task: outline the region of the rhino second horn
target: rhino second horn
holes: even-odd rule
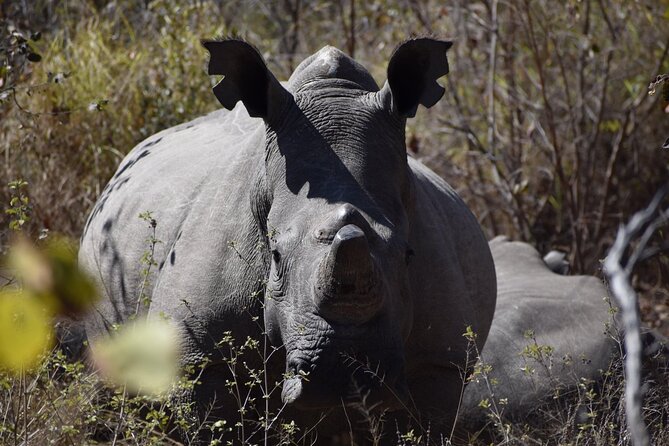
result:
[[[329,251],[319,266],[315,292],[316,305],[320,313],[327,319],[342,323],[362,323],[370,319],[377,311],[380,305],[380,296],[376,289],[376,276],[367,238],[362,230],[358,226],[350,224],[341,228],[335,236]]]

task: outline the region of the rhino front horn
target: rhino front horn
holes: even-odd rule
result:
[[[331,247],[319,267],[315,287],[315,300],[319,312],[324,318],[333,322],[352,324],[364,323],[373,317],[378,311],[381,305],[381,295],[377,289],[377,278],[367,239],[364,233],[358,226],[350,224],[341,228],[334,237]]]

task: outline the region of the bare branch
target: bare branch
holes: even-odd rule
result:
[[[643,257],[641,253],[645,252],[652,235],[659,227],[667,222],[669,210],[658,210],[665,197],[669,194],[669,183],[657,193],[649,206],[645,209],[635,214],[628,224],[620,227],[615,241],[604,263],[605,270],[613,296],[620,306],[624,331],[624,342],[626,350],[625,367],[626,383],[625,387],[626,411],[629,429],[634,446],[649,446],[649,435],[642,414],[641,369],[642,352],[641,331],[637,296],[631,285],[630,277],[636,263]],[[635,239],[641,240],[627,261],[626,254]]]
[[[498,29],[497,17],[498,1],[492,0],[489,6],[490,14],[491,30],[489,54],[489,67],[487,92],[488,100],[488,110],[487,121],[488,127],[487,140],[488,148],[493,156],[497,156],[497,152],[495,136],[496,129],[495,108],[495,99],[494,95],[495,89],[495,82],[497,62],[497,51]]]

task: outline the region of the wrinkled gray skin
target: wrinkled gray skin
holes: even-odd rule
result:
[[[555,273],[549,267],[561,272],[565,270],[564,262],[554,262],[556,253],[543,259],[532,246],[521,242],[512,242],[504,237],[498,237],[489,242],[496,268],[498,288],[497,307],[487,342],[481,353],[483,363],[493,366],[488,379],[497,381],[494,390],[496,400],[507,398],[508,404],[501,406],[507,419],[521,418],[525,421],[544,403],[549,402],[559,387],[564,391],[574,391],[581,378],[599,382],[613,359],[620,354],[605,287],[602,281],[592,276],[567,276]],[[471,432],[483,428],[489,421],[489,411],[478,406],[481,400],[492,398],[484,379],[472,382],[466,387],[458,425]],[[537,345],[553,347],[552,360],[538,361],[520,353],[527,347],[535,341],[525,336],[527,330],[533,330]],[[533,373],[523,372],[524,366],[533,369]]]
[[[467,343],[462,334],[469,325],[478,333],[478,348],[485,342],[495,307],[496,283],[491,253],[475,218],[452,189],[422,164],[405,154],[405,120],[415,114],[418,105],[432,106],[444,92],[435,80],[448,72],[446,52],[451,43],[427,39],[405,41],[394,53],[388,67],[388,81],[381,90],[362,66],[331,46],[304,60],[285,85],[278,83],[255,50],[243,41],[204,42],[211,55],[209,73],[226,75],[213,91],[229,111],[219,111],[151,136],[128,155],[104,191],[92,213],[81,241],[80,265],[97,276],[106,295],[86,324],[88,337],[95,338],[134,313],[142,281],[140,260],[150,231],[137,215],[149,209],[157,222],[159,268],[150,278],[150,316],[164,314],[180,325],[184,364],[197,363],[206,356],[212,360],[191,397],[203,408],[215,397],[225,407],[212,416],[238,418],[224,384],[229,375],[215,344],[230,330],[237,340],[263,336],[252,316],[259,316],[273,345],[285,347],[269,363],[270,380],[281,380],[282,373],[308,372],[308,381],[293,377],[284,381],[281,398],[300,420],[310,420],[325,409],[331,410],[329,420],[318,426],[322,440],[326,431],[350,430],[341,408],[360,401],[360,394],[369,394],[367,404],[380,403],[376,409],[407,408],[436,435],[449,433],[461,391]],[[369,370],[384,377],[383,384]]]

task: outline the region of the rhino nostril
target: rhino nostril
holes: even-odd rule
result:
[[[330,228],[325,229],[321,228],[314,231],[313,235],[316,240],[320,243],[327,244],[331,244],[336,234],[337,230]]]
[[[299,360],[290,360],[287,366],[287,370],[290,375],[299,376],[306,376],[309,371],[309,365],[303,361]]]

